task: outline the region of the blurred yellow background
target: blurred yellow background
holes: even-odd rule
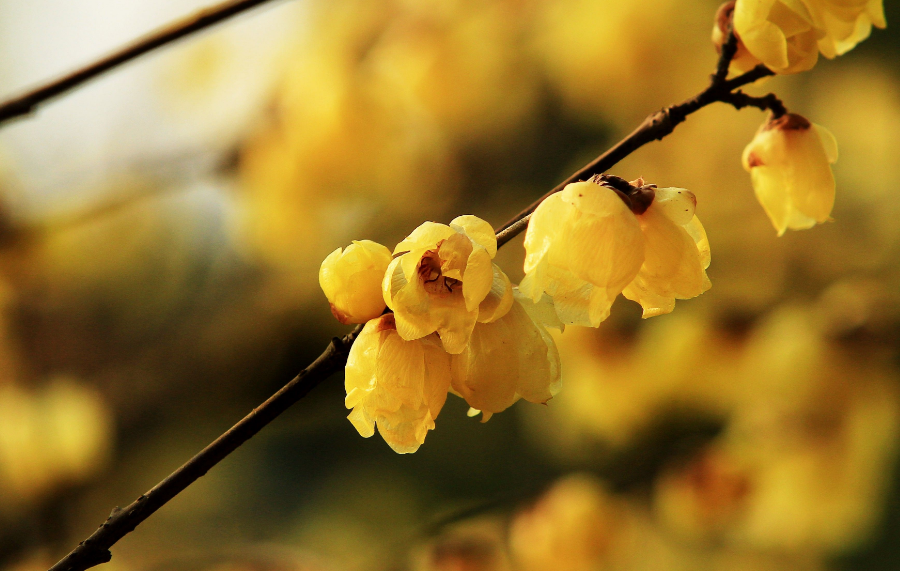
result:
[[[346,328],[334,321],[315,277],[322,258],[354,239],[373,239],[391,247],[420,222],[473,214],[499,225],[638,125],[645,115],[703,90],[717,58],[709,39],[717,2],[679,0],[281,0],[137,61],[0,130],[0,569],[45,569],[101,523],[115,505],[127,505],[280,387]],[[769,79],[752,91],[777,91],[789,108],[832,130],[840,145],[834,222],[779,238],[757,202],[739,155],[765,117],[757,111],[714,105],[695,114],[666,139],[643,148],[612,170],[614,175],[693,190],[712,247],[711,291],[665,315],[641,322],[639,306],[621,299],[599,331],[570,327],[558,339],[564,388],[546,407],[522,402],[484,425],[466,416],[465,402],[452,396],[423,448],[412,456],[397,456],[379,439],[362,440],[347,420],[340,376],[328,381],[114,547],[109,570],[381,570],[894,569],[900,566],[900,483],[895,472],[900,430],[900,198],[894,186],[900,163],[900,41],[889,27],[836,61],[823,60],[808,74]],[[109,0],[0,0],[0,93],[12,94],[101,54],[203,4],[198,0],[113,2]],[[496,260],[515,282],[523,275],[521,237],[502,249]],[[885,1],[889,26],[900,21],[900,4]],[[474,507],[466,517],[441,518]]]

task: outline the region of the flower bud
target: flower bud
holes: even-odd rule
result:
[[[343,324],[364,323],[379,316],[386,308],[381,292],[381,283],[387,268],[391,261],[390,251],[383,245],[368,240],[355,241],[344,250],[338,248],[323,260],[319,273],[319,283],[330,304],[333,315]]]
[[[837,160],[837,144],[833,135],[825,128],[811,123],[801,115],[788,114],[778,118],[771,119],[761,127],[752,141],[744,150],[742,160],[744,168],[751,174],[752,184],[756,195],[780,236],[789,228],[795,230],[806,229],[829,219],[835,196],[835,183],[830,164]]]

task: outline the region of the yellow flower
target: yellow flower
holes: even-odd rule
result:
[[[780,235],[787,229],[806,229],[829,219],[835,197],[835,183],[830,164],[837,160],[837,144],[835,138],[827,129],[811,123],[800,115],[788,114],[776,119],[771,119],[762,126],[751,143],[744,149],[742,161],[745,169],[751,173],[752,184],[757,197]]]
[[[614,188],[593,182],[579,182],[567,185],[563,191],[549,197],[540,204],[529,221],[524,243],[526,251],[524,267],[526,274],[519,287],[523,294],[537,302],[545,292],[552,297],[560,320],[568,324],[597,326],[608,316],[613,300],[636,276],[643,262],[643,240],[639,222]]]
[[[624,291],[627,298],[642,303],[645,317],[671,312],[674,307],[674,300],[695,297],[710,287],[704,270],[709,265],[709,249],[704,230],[694,215],[695,200],[693,194],[683,189],[658,189],[639,180],[630,184],[621,179],[604,175],[588,181],[570,184],[561,192],[548,198],[533,213],[525,238],[525,276],[520,286],[521,291],[536,303],[545,291],[553,298],[557,314],[563,323],[596,326],[607,317],[615,297]]]
[[[380,315],[386,307],[381,292],[381,283],[386,270],[391,261],[390,251],[384,246],[370,240],[354,241],[343,253],[341,248],[336,249],[323,261],[319,271],[319,283],[330,304],[333,315],[343,324],[364,323]]]
[[[694,213],[696,202],[694,194],[684,189],[664,188],[654,190],[655,197],[644,213],[637,216],[644,238],[644,262],[636,277],[622,292],[625,297],[641,304],[644,318],[669,313],[674,310],[675,300],[694,298],[712,287],[705,271],[710,262],[710,252],[705,230]]]
[[[464,398],[471,407],[481,412],[485,422],[494,413],[503,411],[521,398],[533,403],[545,403],[558,392],[560,385],[560,368],[558,352],[552,338],[533,314],[542,310],[529,300],[519,297],[516,290],[516,299],[509,311],[501,318],[490,323],[480,323],[475,326],[466,349],[462,353],[452,356],[452,389]]]
[[[384,300],[395,313],[397,333],[405,340],[415,340],[437,331],[446,352],[453,354],[462,353],[477,322],[487,323],[497,320],[508,312],[513,302],[510,280],[492,261],[497,249],[495,234],[488,223],[474,216],[467,215],[455,218],[449,226],[432,222],[423,223],[395,248],[394,255],[401,254],[392,261],[385,274],[382,289]]]
[[[733,15],[734,30],[743,45],[755,59],[779,74],[787,74],[810,70],[818,60],[818,41],[825,33],[816,27],[813,16],[801,0],[736,0]],[[753,62],[747,58],[741,65],[745,68]]]
[[[386,442],[398,453],[413,453],[423,443],[428,430],[434,429],[434,421],[444,404],[450,384],[450,356],[441,348],[439,340],[433,335],[413,341],[405,341],[398,335],[393,314],[387,314],[367,323],[351,348],[345,370],[346,408],[353,408],[348,418],[361,435],[367,438],[373,435],[375,424]]]
[[[818,46],[824,56],[830,58],[846,53],[870,35],[872,26],[886,28],[886,23],[882,0],[803,0],[813,17],[817,27],[825,32],[825,36],[819,39]]]

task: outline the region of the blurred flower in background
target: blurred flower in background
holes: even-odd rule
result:
[[[577,0],[281,1],[146,57],[0,130],[0,569],[44,569],[101,523],[112,507],[131,502],[282,385],[346,328],[335,322],[315,280],[325,255],[358,239],[395,244],[424,220],[446,223],[462,213],[501,223],[638,125],[649,113],[701,91],[716,60],[708,35],[718,2]],[[439,429],[413,457],[398,457],[380,442],[362,440],[345,418],[342,382],[331,379],[115,547],[111,569],[281,570],[786,569],[893,568],[899,560],[896,462],[900,416],[897,331],[900,324],[900,202],[893,184],[900,158],[899,42],[888,27],[836,60],[821,59],[808,74],[772,78],[747,92],[777,91],[791,110],[831,129],[840,145],[833,221],[777,239],[741,164],[741,153],[765,116],[715,105],[694,114],[669,137],[638,150],[612,173],[693,191],[714,257],[707,271],[714,288],[645,323],[636,304],[617,304],[598,330],[571,327],[558,335],[563,389],[543,406],[517,407],[483,425],[468,417],[463,399],[447,399]],[[9,94],[80,64],[203,4],[200,0],[118,3],[103,0],[0,2],[0,92]],[[499,251],[494,261],[517,283],[524,254],[521,237]],[[885,3],[887,22],[900,21],[896,3]],[[426,525],[448,512],[454,523]]]

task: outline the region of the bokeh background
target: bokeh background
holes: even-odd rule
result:
[[[701,91],[716,60],[709,38],[717,2],[700,0],[278,0],[262,8],[139,60],[0,130],[0,569],[43,570],[94,530],[114,506],[128,504],[282,385],[347,328],[334,321],[316,280],[318,265],[331,250],[363,237],[392,246],[423,220],[446,221],[470,213],[500,224],[637,125],[648,113]],[[900,483],[895,468],[900,442],[900,201],[900,39],[889,27],[837,61],[822,61],[811,73],[768,80],[755,91],[776,90],[792,109],[831,129],[840,143],[834,222],[779,238],[755,200],[739,154],[764,118],[758,111],[712,106],[617,166],[613,174],[693,190],[712,246],[711,291],[666,315],[641,322],[639,306],[621,298],[600,330],[569,328],[558,340],[563,366],[563,391],[546,406],[520,403],[484,424],[465,416],[466,403],[452,396],[417,454],[396,456],[378,436],[362,440],[344,416],[342,379],[336,375],[114,547],[110,570],[566,571],[656,569],[894,569],[900,566]],[[0,92],[9,95],[89,60],[204,4],[198,0],[0,0]],[[520,237],[497,256],[514,282],[522,276]],[[885,0],[889,26],[900,22],[900,4]]]

